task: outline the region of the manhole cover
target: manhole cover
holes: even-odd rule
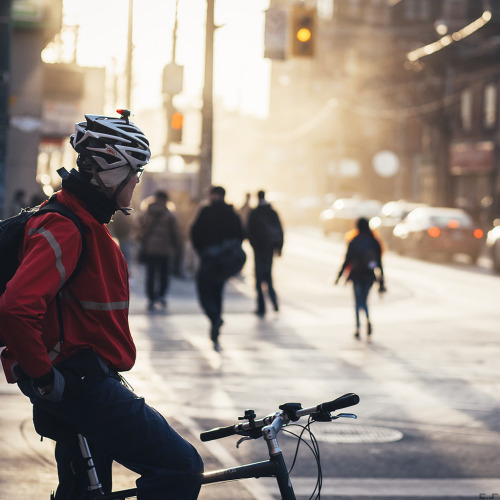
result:
[[[403,433],[396,429],[381,427],[344,424],[333,424],[327,425],[316,425],[313,430],[314,435],[318,441],[334,443],[379,443],[394,442],[403,439]]]

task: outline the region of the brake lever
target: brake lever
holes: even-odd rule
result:
[[[335,419],[342,418],[346,418],[357,419],[357,415],[352,413],[340,413],[340,414],[333,416],[332,415],[332,420]]]
[[[239,449],[240,444],[244,442],[245,441],[253,439],[254,438],[248,437],[243,437],[238,440],[236,444],[236,448]]]

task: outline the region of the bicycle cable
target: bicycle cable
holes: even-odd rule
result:
[[[309,448],[315,459],[317,467],[317,478],[315,487],[311,495],[308,500],[321,500],[322,478],[322,470],[321,466],[319,446],[316,438],[311,430],[311,424],[314,420],[310,415],[307,424],[303,425],[295,423],[286,425],[286,427],[298,427],[302,429],[299,434],[298,434],[283,427],[282,431],[297,438],[297,443],[292,463],[289,469],[288,474],[292,472],[296,463],[300,446],[302,442]],[[309,434],[310,444],[303,436],[306,431]]]

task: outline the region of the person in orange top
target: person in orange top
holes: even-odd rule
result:
[[[345,233],[344,238],[347,244],[351,242],[353,238],[359,234],[359,229],[358,231],[357,227],[352,229]],[[382,254],[385,252],[385,245],[382,239],[382,238],[377,230],[371,230],[372,233],[374,237],[378,242],[380,246]]]

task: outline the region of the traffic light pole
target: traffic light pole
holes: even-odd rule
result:
[[[206,193],[208,188],[211,184],[212,178],[212,156],[213,134],[213,47],[215,27],[214,24],[214,4],[215,0],[207,0],[206,38],[205,51],[205,62],[202,117],[202,132],[200,154],[200,167],[198,181],[198,198],[202,199]]]
[[[3,0],[0,4],[0,219],[4,217],[5,193],[5,179],[7,151],[9,115],[8,109],[9,101],[10,60],[11,22],[11,0]]]
[[[174,112],[173,99],[176,94],[182,91],[182,82],[177,82],[174,75],[168,72],[176,66],[177,40],[178,18],[178,12],[179,0],[176,0],[175,9],[174,27],[172,33],[172,50],[171,63],[164,68],[163,83],[164,111],[166,115],[167,133],[164,145],[164,154],[166,166],[168,168],[170,156],[170,149],[172,142],[172,119]]]

